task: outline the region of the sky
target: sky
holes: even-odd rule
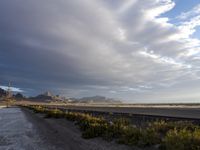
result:
[[[139,103],[200,102],[200,2],[196,0],[86,0],[27,0],[0,0],[0,86],[5,88],[10,81],[14,91],[19,92],[19,91],[28,96],[33,96],[48,90],[66,97],[79,97],[99,95],[120,99],[126,102]]]

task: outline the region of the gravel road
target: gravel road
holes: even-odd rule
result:
[[[15,108],[0,108],[0,150],[129,150],[130,148],[126,146],[117,144],[113,142],[109,143],[99,138],[88,140],[83,139],[79,130],[73,123],[68,121],[64,119],[46,119],[41,115],[32,113],[31,111],[25,109]],[[133,148],[136,149],[138,148]]]
[[[37,131],[32,124],[27,120],[25,116],[19,108],[0,108],[0,150],[35,150],[50,149],[52,148],[47,145],[44,144],[37,132]]]

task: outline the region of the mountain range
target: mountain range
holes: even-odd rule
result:
[[[48,91],[34,97],[30,97],[26,100],[29,100],[37,102],[63,102],[80,103],[91,103],[89,104],[96,103],[107,103],[111,104],[118,103],[123,103],[119,100],[113,99],[114,98],[109,98],[102,96],[95,96],[79,98],[68,98],[62,97],[58,95],[55,95]],[[20,99],[25,99],[25,97],[20,93],[15,93],[17,94],[13,94],[13,97],[19,100]],[[0,97],[5,97],[6,95],[6,91],[4,89],[0,88]]]
[[[4,89],[0,88],[0,97],[5,97],[6,95],[6,91]]]
[[[16,99],[25,99],[25,97],[20,93],[15,93],[17,94],[13,94],[12,97]],[[6,97],[7,93],[7,91],[1,88],[0,89],[0,98]]]
[[[112,98],[108,98],[103,96],[93,96],[91,97],[85,97],[77,99],[75,98],[71,98],[74,102],[83,103],[123,103],[119,100],[116,100]]]
[[[94,96],[90,97],[76,98],[69,98],[61,97],[58,95],[54,95],[50,92],[48,91],[35,97],[30,97],[29,99],[36,101],[48,102],[59,101],[65,102],[78,103],[113,103],[111,104],[118,103],[123,103],[119,100],[117,100],[110,98],[109,98],[102,96]]]

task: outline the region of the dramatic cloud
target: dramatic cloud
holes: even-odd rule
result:
[[[175,3],[171,0],[98,0],[55,0],[45,0],[41,1],[35,0],[1,0],[0,5],[0,68],[1,72],[0,76],[1,82],[4,86],[10,81],[17,87],[24,91],[25,94],[30,95],[35,94],[44,90],[51,90],[60,94],[68,96],[84,96],[101,94],[107,96],[120,98],[134,102],[162,102],[188,100],[195,100],[200,97],[198,93],[200,86],[196,85],[199,81],[200,69],[200,40],[191,36],[196,32],[196,27],[200,25],[200,16],[199,5],[194,8],[190,11],[179,14],[174,19],[180,23],[176,24],[171,23],[169,18],[161,16],[175,7]]]
[[[13,92],[22,92],[24,91],[20,89],[15,87],[1,86],[0,87],[1,88],[5,90],[11,90]]]

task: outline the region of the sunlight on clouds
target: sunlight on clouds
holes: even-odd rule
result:
[[[40,2],[32,0],[12,0],[12,5],[10,1],[0,1],[0,30],[6,39],[0,47],[0,57],[9,59],[1,59],[1,64],[10,64],[7,66],[0,66],[2,70],[6,70],[0,77],[6,82],[12,78],[23,85],[17,87],[32,87],[36,89],[43,89],[52,88],[52,90],[59,90],[63,89],[67,94],[79,96],[86,94],[91,94],[100,92],[108,96],[123,93],[121,97],[127,99],[142,97],[145,92],[161,90],[167,93],[169,89],[184,83],[186,79],[191,80],[196,80],[200,76],[199,65],[200,42],[198,38],[191,38],[196,31],[196,27],[200,25],[200,16],[199,5],[194,8],[190,11],[182,13],[174,19],[179,23],[174,24],[170,22],[170,18],[162,15],[171,10],[176,6],[175,1],[171,0],[118,0],[114,1],[110,0],[87,0],[65,1],[60,0],[54,1],[45,0]],[[13,72],[14,69],[19,69],[20,73]],[[23,91],[16,87],[15,91]],[[191,88],[194,85],[187,83]],[[15,31],[15,36],[13,36],[13,32],[9,31]],[[7,14],[6,18],[3,14]]]
[[[183,38],[184,36],[184,38],[188,38],[193,34],[194,34],[196,30],[194,29],[198,26],[200,26],[200,13],[199,16],[197,16],[193,18],[188,21],[182,22],[180,26],[178,27],[181,31],[181,35],[179,35]]]
[[[16,92],[24,92],[22,89],[14,87],[2,86],[0,86],[0,88],[5,89],[3,90],[8,90],[9,87],[11,91]]]
[[[154,0],[153,2],[153,6],[149,6],[152,7],[152,8],[147,11],[145,9],[144,12],[146,11],[146,13],[145,13],[147,17],[147,18],[151,18],[152,19],[159,16],[160,15],[172,9],[175,5],[175,3],[171,0]]]
[[[140,51],[139,53],[144,56],[150,58],[152,58],[155,62],[165,64],[169,64],[175,66],[173,67],[182,68],[192,68],[192,67],[191,65],[187,65],[183,63],[176,61],[174,59],[167,57],[163,57],[159,55],[153,53],[152,50],[149,54],[147,51]]]
[[[196,17],[195,16],[200,14],[200,4],[196,6],[191,10],[187,12],[183,12],[178,16],[176,18],[181,20],[185,20],[192,17]]]

